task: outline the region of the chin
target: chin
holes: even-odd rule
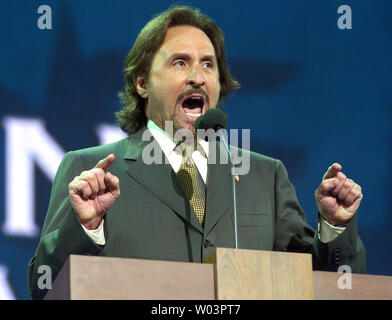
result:
[[[180,120],[176,118],[173,119],[173,124],[174,132],[178,131],[176,130],[185,129],[190,130],[194,136],[196,135],[196,131],[194,125],[194,123],[191,123],[185,120]]]

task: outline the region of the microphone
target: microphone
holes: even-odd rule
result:
[[[223,142],[226,150],[228,154],[231,167],[232,186],[233,196],[232,203],[233,201],[233,213],[234,231],[234,235],[235,249],[238,249],[238,238],[237,215],[236,192],[235,178],[234,171],[234,166],[230,149],[225,137],[223,134],[221,129],[226,129],[227,124],[226,115],[224,112],[219,109],[214,108],[206,111],[204,115],[198,118],[195,123],[195,128],[198,133],[199,128],[203,130],[213,129],[218,135]]]
[[[226,114],[222,111],[219,109],[214,108],[206,111],[204,115],[199,117],[196,121],[195,124],[195,129],[205,129],[203,130],[214,129],[212,130],[217,131],[220,129],[226,129],[227,123],[226,118]]]

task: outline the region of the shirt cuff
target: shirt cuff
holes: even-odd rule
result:
[[[86,234],[90,237],[95,244],[100,245],[105,245],[105,240],[103,224],[104,226],[104,220],[103,218],[100,224],[97,229],[93,230],[89,230],[82,225],[81,225]]]
[[[318,237],[320,241],[324,243],[328,243],[332,241],[345,230],[345,227],[341,227],[333,226],[326,221],[320,216],[319,215],[318,224]]]

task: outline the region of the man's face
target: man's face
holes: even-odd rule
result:
[[[153,57],[151,69],[145,90],[147,100],[146,113],[147,117],[152,120],[164,130],[165,121],[172,120],[175,131],[182,128],[191,129],[194,133],[194,124],[197,118],[202,115],[210,108],[215,108],[219,98],[220,89],[219,74],[214,47],[206,34],[198,28],[184,25],[169,28],[162,44]]]

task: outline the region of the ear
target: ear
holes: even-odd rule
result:
[[[136,76],[138,77],[134,79],[134,84],[136,88],[137,91],[141,97],[146,99],[148,98],[147,85],[147,80],[145,76]]]

